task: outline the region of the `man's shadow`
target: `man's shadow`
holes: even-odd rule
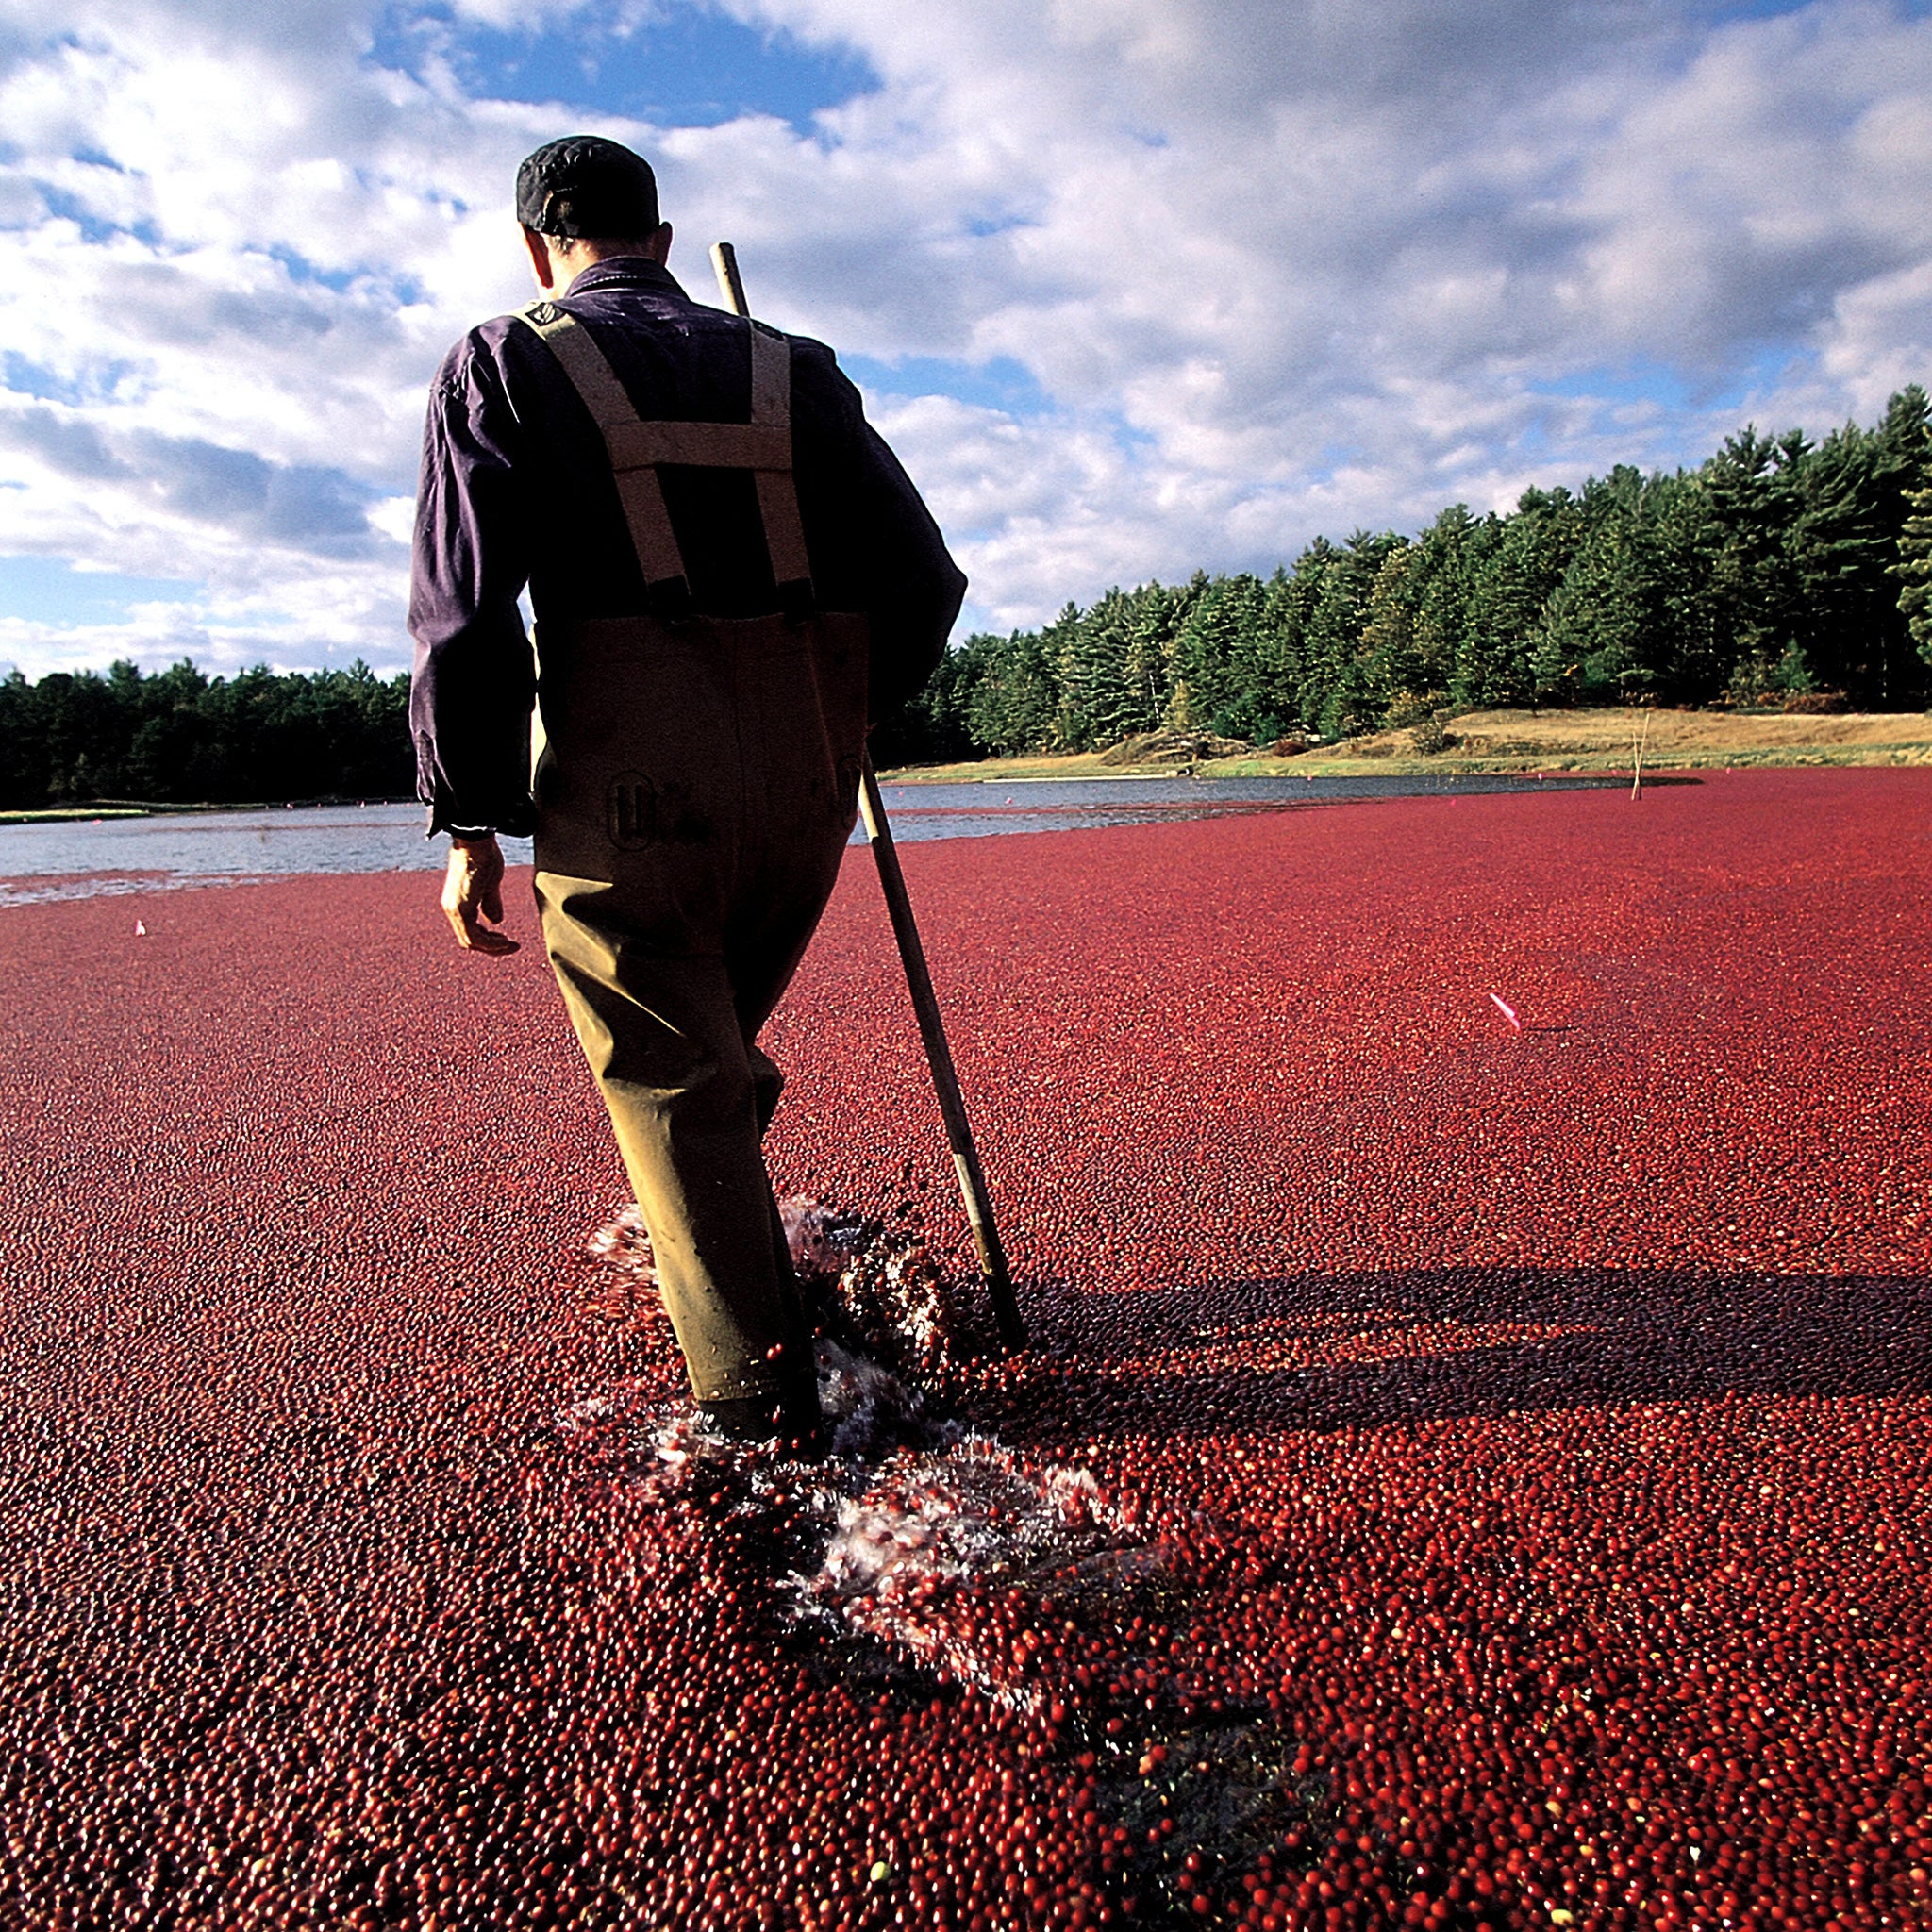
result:
[[[1244,1278],[1099,1293],[1061,1285],[1030,1299],[1038,1373],[1060,1399],[1037,1405],[1025,1386],[1016,1390],[1011,1423],[1042,1448],[1090,1439],[1096,1427],[1197,1437],[1260,1428],[1318,1432],[1591,1407],[1718,1401],[1727,1394],[1825,1398],[1925,1394],[1932,1386],[1932,1279],[1904,1276],[1531,1268]]]

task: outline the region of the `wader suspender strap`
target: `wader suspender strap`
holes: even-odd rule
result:
[[[802,615],[813,606],[813,591],[792,472],[790,343],[785,338],[750,322],[752,389],[750,424],[643,422],[591,334],[547,299],[519,311],[519,317],[549,346],[602,431],[653,611],[680,616],[691,608],[688,575],[667,513],[658,471],[662,465],[746,469],[753,471],[768,550],[782,606],[789,615]]]

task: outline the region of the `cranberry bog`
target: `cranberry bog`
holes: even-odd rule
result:
[[[1874,771],[1732,774],[1647,794],[1415,800],[908,849],[905,855],[1034,1339],[1008,1361],[967,1359],[941,1331],[966,1275],[966,1240],[875,884],[860,851],[769,1041],[792,1076],[771,1149],[780,1189],[823,1204],[882,1282],[924,1281],[941,1324],[889,1373],[848,1350],[826,1357],[851,1423],[830,1474],[707,1445],[678,1421],[676,1360],[625,1221],[622,1173],[538,949],[500,963],[452,949],[423,876],[334,877],[28,907],[3,914],[8,1208],[0,1302],[0,1924],[25,1927],[1012,1926],[1240,1923],[1261,1928],[1912,1928],[1932,1916],[1928,1132],[1932,780]]]

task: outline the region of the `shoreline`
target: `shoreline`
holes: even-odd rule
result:
[[[416,800],[393,797],[350,797],[332,795],[291,800],[175,803],[171,802],[103,801],[38,808],[0,808],[0,825],[37,824],[141,820],[160,817],[295,810],[358,808],[417,804]]]
[[[1108,763],[1109,752],[1029,755],[892,769],[879,774],[882,784],[1009,783],[1191,775],[1197,778],[1528,775],[1541,773],[1629,777],[1641,738],[1644,769],[1689,771],[1734,768],[1892,768],[1932,763],[1932,713],[1741,713],[1661,709],[1650,712],[1601,708],[1572,711],[1477,710],[1446,721],[1450,748],[1430,755],[1417,752],[1411,730],[1380,731],[1284,756],[1262,750],[1163,764]]]
[[[1597,708],[1572,711],[1475,710],[1446,721],[1448,748],[1427,755],[1417,751],[1410,729],[1379,731],[1285,755],[1258,748],[1226,756],[1110,763],[1118,749],[1078,753],[1045,753],[886,768],[877,774],[885,785],[1036,784],[1188,777],[1195,780],[1568,775],[1630,779],[1640,740],[1646,774],[1722,769],[1891,768],[1932,765],[1932,713],[1752,713]],[[116,799],[0,810],[0,826],[40,825],[216,814],[413,805],[409,798],[327,795],[292,800],[171,802]]]

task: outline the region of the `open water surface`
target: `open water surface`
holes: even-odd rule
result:
[[[0,908],[39,902],[324,873],[346,874],[441,869],[447,845],[423,837],[423,810],[410,804],[159,815],[144,818],[0,825]],[[1357,800],[1617,787],[1615,777],[1392,776],[1389,777],[1211,779],[1172,777],[889,785],[884,793],[894,835],[900,842],[1008,835],[1231,815]],[[513,864],[529,861],[529,841],[505,840],[506,855]]]

